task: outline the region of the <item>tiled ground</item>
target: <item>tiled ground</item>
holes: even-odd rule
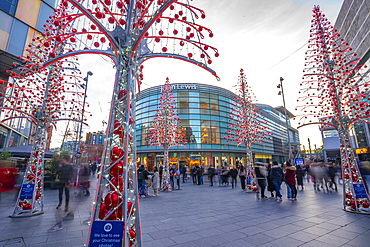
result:
[[[230,187],[208,186],[207,182],[200,187],[189,183],[181,184],[182,190],[166,193],[160,193],[158,197],[147,197],[140,200],[143,246],[147,247],[158,246],[184,246],[188,247],[227,246],[237,247],[242,246],[311,246],[315,247],[326,246],[370,246],[370,215],[362,215],[345,212],[341,208],[342,194],[338,193],[325,194],[321,193],[315,194],[312,189],[312,184],[306,185],[306,190],[298,192],[298,202],[293,202],[286,200],[286,186],[283,191],[284,199],[281,203],[274,200],[257,201],[255,195],[242,192],[239,183],[237,190]],[[67,247],[82,246],[86,242],[89,226],[83,223],[89,218],[92,202],[92,197],[76,197],[72,194],[72,203],[75,213],[75,219],[63,222],[64,230],[48,234],[47,230],[55,223],[55,207],[58,201],[57,190],[47,190],[45,197],[45,214],[29,218],[13,219],[8,217],[14,206],[14,193],[2,193],[0,204],[0,246],[36,246]],[[96,183],[96,179],[92,179],[92,188]]]

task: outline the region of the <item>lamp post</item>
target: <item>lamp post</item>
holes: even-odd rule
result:
[[[79,86],[85,89],[84,99],[82,109],[82,113],[81,117],[82,117],[80,125],[79,132],[75,135],[78,136],[77,145],[77,151],[75,155],[77,167],[77,183],[79,183],[78,179],[79,179],[80,166],[79,162],[79,158],[81,158],[79,151],[80,151],[80,144],[82,129],[82,123],[84,120],[84,112],[86,97],[88,82],[88,76],[92,76],[93,74],[90,70],[89,72],[88,70],[87,75],[83,80],[87,83],[84,84],[80,84]]]
[[[280,82],[277,87],[277,88],[281,88],[281,91],[279,91],[278,95],[282,95],[284,108],[285,119],[287,131],[288,140],[289,148],[289,157],[291,165],[294,165],[291,149],[290,133],[289,132],[288,118],[286,110],[285,101],[284,93],[283,88],[283,80],[284,80],[281,76],[280,78]]]

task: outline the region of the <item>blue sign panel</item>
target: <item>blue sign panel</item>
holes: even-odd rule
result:
[[[89,247],[122,247],[123,243],[122,241],[124,232],[124,222],[122,221],[94,221],[91,230],[90,240],[89,243],[90,243]]]
[[[304,165],[304,161],[303,158],[296,158],[296,165],[300,165],[303,166]]]
[[[356,197],[357,198],[367,198],[367,196],[364,185],[362,184],[353,184],[354,190]]]
[[[28,199],[32,199],[33,195],[34,188],[34,184],[23,184],[22,187],[20,197],[19,199],[21,200]]]
[[[251,177],[247,177],[247,185],[251,185]]]

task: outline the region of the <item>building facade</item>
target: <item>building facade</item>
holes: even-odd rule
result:
[[[88,132],[90,133],[86,133],[86,139],[81,149],[82,150],[81,155],[82,162],[95,162],[99,165],[101,163],[101,159],[104,148],[105,134],[105,132]]]
[[[46,21],[52,14],[59,0],[0,0],[0,79],[8,82],[9,76],[6,70],[11,70],[13,62],[21,62],[18,56],[23,55],[26,48],[33,38],[40,35]],[[33,144],[35,126],[27,119],[13,119],[0,124],[0,148],[6,147],[10,147],[29,144]],[[4,92],[5,84],[0,84],[0,92],[10,94],[13,92]],[[0,121],[5,118],[4,114],[0,113]],[[2,100],[0,103],[2,105]]]
[[[341,36],[349,45],[367,67],[370,67],[370,34],[369,30],[370,22],[370,0],[361,0],[357,1],[353,0],[344,0],[334,26],[337,29]],[[350,127],[350,137],[352,146],[356,155],[359,160],[370,160],[370,133],[369,124],[363,123],[356,123]],[[324,154],[326,160],[340,160],[340,151],[338,135],[337,131],[332,128],[326,128],[322,133]]]
[[[182,147],[174,147],[169,150],[170,164],[184,166],[182,165],[195,166],[202,165],[206,167],[213,166],[217,167],[222,164],[230,167],[241,163],[245,165],[246,150],[244,146],[237,146],[237,144],[230,144],[226,145],[225,132],[228,128],[230,111],[235,94],[228,90],[218,87],[202,84],[172,84],[172,91],[176,101],[178,114],[185,134],[186,144],[186,148]],[[137,100],[136,115],[136,120],[137,156],[139,165],[144,164],[150,171],[153,167],[162,163],[163,155],[163,150],[159,147],[152,147],[148,148],[147,142],[150,131],[159,102],[162,90],[162,86],[157,86],[143,90]],[[270,142],[265,142],[262,144],[254,144],[252,147],[255,161],[268,162],[275,160],[281,162],[288,159],[288,154],[289,150],[285,120],[284,115],[280,108],[276,109],[270,106],[262,104],[257,104],[261,109],[263,115],[273,135]],[[299,142],[298,131],[291,127],[289,128],[292,145],[298,150]]]

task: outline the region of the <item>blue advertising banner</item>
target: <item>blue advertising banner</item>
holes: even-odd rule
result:
[[[296,158],[296,165],[300,165],[303,166],[304,165],[304,161],[303,158]]]
[[[122,242],[124,231],[124,222],[122,221],[94,221],[92,225],[90,239],[89,244],[90,242],[89,247],[122,247],[123,241]]]
[[[353,184],[354,190],[356,197],[357,198],[367,198],[367,196],[364,185],[362,184]]]
[[[23,184],[22,187],[20,197],[19,199],[21,200],[28,199],[32,199],[33,195],[34,187],[35,184]]]
[[[247,185],[251,185],[251,177],[247,177]]]

